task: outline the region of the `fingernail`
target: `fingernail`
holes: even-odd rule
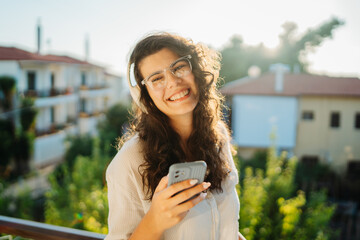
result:
[[[203,183],[203,184],[204,189],[208,189],[206,188],[210,187],[211,183],[207,182],[205,183]]]
[[[190,179],[190,184],[193,185],[197,183],[199,181],[196,179],[192,179],[191,181]]]
[[[200,195],[202,199],[205,199],[207,195],[206,191],[205,194],[203,191]]]

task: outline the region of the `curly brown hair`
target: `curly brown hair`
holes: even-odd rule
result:
[[[220,55],[215,51],[202,44],[195,44],[191,41],[179,36],[162,32],[145,37],[144,39],[137,43],[130,56],[129,65],[134,63],[134,73],[137,83],[140,88],[140,102],[146,109],[146,111],[140,107],[136,107],[133,115],[134,118],[131,124],[129,133],[122,139],[122,143],[137,132],[143,148],[144,163],[139,168],[143,183],[144,189],[147,194],[147,200],[151,199],[158,184],[162,177],[168,174],[168,169],[173,163],[186,162],[198,160],[203,160],[207,163],[208,169],[205,181],[211,182],[211,190],[222,191],[221,184],[230,169],[229,165],[221,153],[228,134],[226,124],[224,124],[221,110],[223,99],[216,87],[220,65]],[[170,125],[169,118],[157,108],[149,95],[145,86],[140,83],[143,78],[139,69],[139,64],[141,60],[148,56],[158,52],[165,48],[171,50],[179,56],[191,55],[192,70],[195,77],[195,81],[199,94],[199,101],[193,112],[193,129],[191,134],[186,143],[186,153],[180,144],[181,140],[179,135]]]

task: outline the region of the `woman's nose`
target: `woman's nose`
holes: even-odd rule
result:
[[[169,88],[170,88],[177,85],[181,80],[182,79],[176,76],[170,71],[166,71],[166,75],[165,75],[167,82],[166,80],[167,84],[166,87]]]

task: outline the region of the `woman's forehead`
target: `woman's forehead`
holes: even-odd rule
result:
[[[173,51],[167,48],[163,48],[157,52],[146,57],[139,62],[139,70],[143,77],[145,77],[153,73],[158,71],[162,71],[165,68],[169,67],[171,63],[172,63],[180,57],[179,55],[178,55]]]

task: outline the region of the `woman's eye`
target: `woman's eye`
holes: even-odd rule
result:
[[[155,77],[151,79],[152,84],[153,83],[158,81],[162,79],[162,76],[157,76],[159,77]]]
[[[173,68],[173,72],[175,73],[185,67],[185,65],[179,65]]]

